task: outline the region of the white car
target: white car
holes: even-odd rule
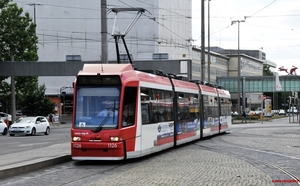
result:
[[[286,111],[288,112],[286,113],[291,113],[298,114],[298,109],[296,107],[292,107]]]
[[[1,119],[0,120],[0,132],[2,135],[6,135],[7,134],[8,130],[6,123]]]
[[[233,112],[231,112],[231,115],[234,116],[238,116],[239,115],[237,111]]]
[[[281,115],[286,115],[286,114],[285,110],[281,109],[280,109],[278,114]]]
[[[9,134],[10,136],[14,136],[15,134],[19,134],[34,135],[37,133],[44,133],[45,135],[49,135],[50,133],[50,126],[48,120],[43,116],[38,116],[36,117],[24,117],[20,118],[13,123],[9,128]]]

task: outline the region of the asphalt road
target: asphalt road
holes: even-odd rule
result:
[[[70,128],[51,128],[50,135],[38,134],[34,136],[19,135],[13,136],[9,136],[8,134],[4,136],[0,134],[0,155],[11,154],[11,153],[20,152],[32,149],[46,147],[51,145],[58,144],[66,142],[70,142],[71,138],[70,132]]]

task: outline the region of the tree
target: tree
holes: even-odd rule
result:
[[[18,8],[16,3],[8,3],[12,0],[6,0],[0,4],[1,8],[0,19],[0,52],[1,53],[0,60],[3,61],[10,61],[13,54],[15,61],[38,61],[37,48],[38,39],[35,30],[36,26],[32,21],[28,12],[23,15],[23,8]]]
[[[10,86],[7,82],[3,81],[0,81],[0,102],[3,104],[1,104],[3,108],[5,108],[4,112],[8,113],[9,112],[8,107],[11,93],[10,95]]]
[[[273,76],[273,72],[270,70],[270,66],[265,64],[263,64],[263,76]]]
[[[53,113],[54,108],[54,104],[50,102],[50,100],[46,97],[45,96],[45,89],[46,91],[45,85],[41,85],[43,86],[40,86],[36,89],[33,90],[33,92],[24,92],[19,101],[19,104],[22,108],[22,113],[26,115],[34,116],[41,115],[48,115],[49,113]]]
[[[32,22],[32,17],[31,19],[28,12],[23,13],[23,9],[18,7],[16,3],[12,3],[11,4],[12,0],[2,0],[0,3],[1,12],[0,13],[0,61],[38,61],[37,47],[38,39],[36,35],[36,24]],[[25,98],[30,94],[35,94],[38,89],[40,92],[40,87],[38,87],[38,77],[11,77],[11,91],[6,91],[5,96],[11,93],[11,107],[12,121],[16,120],[15,119],[16,101],[16,97],[24,102]],[[0,79],[1,83],[0,88],[5,88],[6,84],[2,81],[8,77],[1,77]],[[33,100],[28,100],[27,103],[30,104],[34,104],[29,102]],[[25,105],[20,104],[21,107]],[[46,99],[44,95],[44,99]],[[38,98],[42,99],[41,97]]]

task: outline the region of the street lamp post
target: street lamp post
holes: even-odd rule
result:
[[[25,5],[33,6],[34,8],[34,22],[36,25],[36,6],[39,6],[43,4],[39,3],[28,3]]]
[[[264,80],[263,75],[262,76],[262,82],[261,80],[262,85],[262,89],[261,102],[261,123],[263,124],[264,111],[263,110],[264,95],[264,90],[263,92],[264,88],[263,84]]]
[[[107,31],[107,11],[106,13],[107,5],[107,0],[101,0],[101,41],[101,62],[102,64],[107,63],[108,63],[108,50]]]
[[[201,0],[201,81],[205,81],[205,24],[204,20],[205,16],[204,11],[205,13],[204,2],[206,0]]]
[[[210,67],[211,63],[210,52],[210,0],[208,0],[208,67],[207,71],[208,75],[208,83],[210,83]]]
[[[250,107],[249,111],[250,109],[250,115],[251,113],[250,118],[250,124],[251,122],[251,118],[252,114],[251,109],[251,97],[249,98],[250,104],[249,109]]]
[[[247,78],[243,77],[243,82],[242,86],[243,84],[242,89],[242,110],[244,111],[246,106],[245,101],[245,97],[246,83],[246,79]]]
[[[240,87],[241,69],[240,54],[240,22],[245,22],[245,20],[235,20],[231,22],[231,26],[232,25],[236,23],[238,23],[238,97],[237,95],[238,99],[238,112],[241,113],[240,104],[240,99],[241,95],[240,97],[241,92]]]

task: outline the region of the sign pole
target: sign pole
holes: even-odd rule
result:
[[[262,125],[263,123],[263,107],[264,95],[262,95],[261,98],[261,116],[260,117]]]

